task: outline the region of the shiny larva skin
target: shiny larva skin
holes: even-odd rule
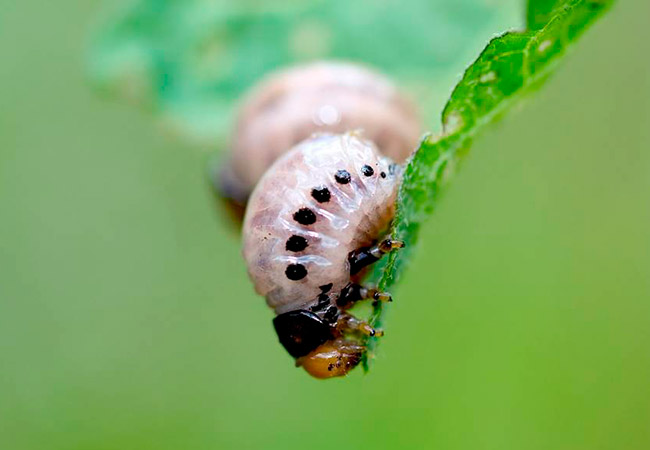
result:
[[[265,79],[253,89],[241,106],[231,140],[230,159],[215,180],[218,189],[224,197],[244,206],[248,196],[263,174],[276,159],[301,141],[318,132],[342,133],[357,129],[363,130],[365,136],[376,144],[382,154],[401,164],[417,146],[421,132],[420,120],[416,109],[388,78],[361,65],[339,62],[318,62],[293,68],[273,74]]]
[[[374,144],[353,133],[341,135],[317,135],[299,144],[274,163],[255,188],[247,207],[243,231],[244,241],[243,252],[250,276],[258,293],[266,297],[268,304],[279,314],[308,307],[314,303],[325,285],[332,292],[337,292],[344,288],[351,280],[348,256],[353,250],[373,244],[387,228],[393,216],[399,174],[391,160],[380,156]],[[289,273],[290,267],[302,266],[304,270],[294,270]]]

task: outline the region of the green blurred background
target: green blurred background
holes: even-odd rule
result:
[[[316,381],[292,366],[292,360],[277,343],[271,324],[272,313],[253,292],[239,254],[238,240],[216,208],[205,178],[207,154],[183,139],[172,139],[155,127],[149,113],[96,95],[89,87],[83,59],[103,2],[72,0],[33,3],[3,0],[0,9],[0,424],[0,449],[329,449],[333,448],[540,449],[650,449],[650,66],[647,56],[649,4],[641,0],[622,1],[587,33],[542,92],[482,137],[449,187],[433,219],[425,228],[421,247],[399,287],[376,363],[367,376],[357,371],[344,380]]]

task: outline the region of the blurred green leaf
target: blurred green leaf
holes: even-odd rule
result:
[[[555,9],[559,6],[565,3],[563,0],[532,0],[528,2],[526,18],[528,30],[536,30],[544,27],[549,21]]]
[[[563,54],[582,32],[612,4],[614,0],[570,0],[564,1],[530,0],[528,11],[529,25],[527,31],[506,33],[490,41],[476,61],[466,70],[462,80],[458,83],[442,113],[443,134],[437,138],[429,137],[425,139],[406,167],[398,198],[398,208],[391,234],[405,241],[408,247],[402,251],[391,253],[381,275],[379,286],[381,290],[388,290],[396,281],[417,239],[420,225],[433,211],[442,186],[452,170],[469,148],[474,137],[486,126],[502,115],[528,93],[541,85],[553,70]],[[386,307],[380,303],[374,307],[371,319],[372,326],[382,327]],[[369,338],[368,343],[368,354],[363,363],[366,370],[378,342],[377,338]]]
[[[374,66],[392,76],[421,100],[434,116],[445,102],[458,74],[496,30],[516,29],[522,26],[521,0],[504,0],[496,7],[483,0],[414,0],[405,5],[398,0],[326,0],[260,2],[255,0],[201,0],[182,2],[171,0],[130,0],[118,11],[110,15],[93,40],[88,59],[90,77],[96,86],[112,95],[129,99],[152,110],[168,128],[189,140],[215,147],[223,136],[231,119],[233,103],[255,82],[267,73],[289,64],[317,59],[330,58],[358,61]]]

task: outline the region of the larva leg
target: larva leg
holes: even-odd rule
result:
[[[404,242],[398,240],[386,239],[373,246],[361,248],[351,252],[348,256],[348,259],[350,267],[350,274],[355,275],[364,268],[372,264],[380,259],[384,255],[395,249],[404,248]]]
[[[353,306],[354,303],[361,300],[371,299],[377,302],[392,302],[392,296],[388,293],[380,291],[373,287],[368,287],[355,283],[350,283],[344,288],[343,288],[337,301],[337,305],[342,309],[347,309]]]
[[[344,334],[347,333],[360,333],[367,336],[375,336],[379,337],[384,335],[382,330],[375,329],[365,321],[359,319],[347,313],[343,313],[339,315],[336,326],[339,331]]]

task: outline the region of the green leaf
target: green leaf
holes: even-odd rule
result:
[[[430,216],[434,209],[442,187],[452,170],[469,148],[473,139],[487,125],[492,123],[528,93],[537,88],[545,81],[567,49],[591,23],[612,4],[614,0],[568,0],[562,1],[530,0],[528,10],[528,29],[520,32],[509,32],[491,40],[478,58],[465,72],[463,77],[454,90],[442,113],[443,134],[439,138],[427,137],[406,166],[397,201],[397,211],[391,235],[407,242],[407,249],[390,254],[380,277],[379,286],[380,290],[389,290],[396,282],[417,240],[420,224]],[[374,306],[370,322],[374,327],[382,327],[387,307],[381,303]],[[368,351],[363,363],[366,370],[376,350],[378,339],[373,337],[367,340]]]
[[[331,58],[359,61],[377,68],[393,77],[422,102],[424,112],[433,118],[444,104],[458,74],[496,30],[516,29],[522,27],[521,0],[501,0],[498,8],[483,0],[413,0],[405,4],[400,0],[319,0],[262,2],[258,0],[129,0],[125,6],[112,14],[94,37],[88,57],[89,75],[95,86],[110,94],[145,105],[173,131],[189,140],[214,147],[227,131],[232,115],[232,106],[250,86],[267,73],[287,65],[317,59]]]
[[[544,27],[549,22],[554,10],[559,6],[563,4],[564,0],[538,0],[528,2],[526,18],[527,26],[527,30],[537,30]]]

